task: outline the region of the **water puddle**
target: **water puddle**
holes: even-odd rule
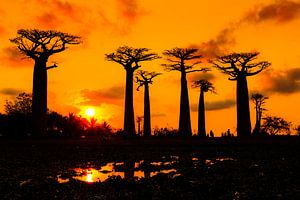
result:
[[[141,165],[146,165],[143,160],[138,162],[118,163],[111,162],[103,166],[99,169],[91,168],[75,168],[71,171],[75,172],[75,176],[72,176],[73,179],[79,180],[87,183],[102,182],[106,181],[110,177],[114,176],[118,176],[123,179],[126,178],[132,178],[134,177],[138,179],[149,178],[155,176],[159,174],[168,174],[172,173],[175,176],[179,176],[176,169],[173,168],[169,169],[164,169],[166,168],[160,169],[151,170],[142,169]],[[172,161],[170,162],[152,162],[147,165],[150,166],[162,166],[169,165]],[[56,180],[60,183],[66,183],[71,180],[68,178],[63,178],[59,175]]]
[[[71,169],[74,175],[72,178],[78,180],[88,183],[101,182],[105,181],[111,177],[119,177],[123,179],[132,178],[140,179],[153,177],[159,174],[169,174],[172,178],[183,175],[177,172],[176,166],[180,163],[179,156],[171,156],[167,158],[165,157],[160,161],[153,161],[141,160],[137,162],[133,161],[117,162],[111,162],[96,169],[91,167],[90,163],[88,163],[86,168],[75,168]],[[220,163],[227,161],[236,161],[236,159],[228,157],[220,157],[203,160],[196,157],[192,157],[191,160],[193,164],[192,168],[202,167],[201,163],[205,164],[209,168],[215,164]],[[70,177],[66,178],[62,178],[62,176],[58,175],[56,180],[60,183],[66,183],[70,181]]]

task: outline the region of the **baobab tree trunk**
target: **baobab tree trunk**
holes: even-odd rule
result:
[[[42,135],[46,133],[46,129],[47,107],[47,74],[46,65],[47,59],[39,59],[35,60],[33,79],[32,105],[33,125],[33,134],[35,137],[39,137],[44,136]]]
[[[255,126],[253,131],[253,135],[258,136],[260,132],[261,122],[261,112],[258,107],[257,109],[256,107],[256,121]]]
[[[134,114],[133,101],[133,70],[126,70],[126,84],[125,103],[124,124],[124,131],[127,136],[134,136],[136,135],[135,126]]]
[[[250,110],[249,105],[249,98],[248,93],[247,80],[245,75],[239,75],[237,78],[237,136],[240,137],[245,137],[250,136],[251,132]]]
[[[181,87],[180,106],[179,127],[179,134],[182,136],[190,136],[192,135],[191,126],[190,114],[189,105],[188,90],[187,85],[186,74],[185,72],[181,72]]]
[[[148,83],[145,83],[144,88],[145,89],[144,94],[144,136],[149,137],[151,136],[151,120],[150,116],[151,118],[150,111],[150,102],[149,91],[149,87]]]
[[[205,118],[205,109],[204,98],[204,94],[203,89],[202,91],[200,87],[200,95],[198,109],[198,136],[204,138],[206,137]]]

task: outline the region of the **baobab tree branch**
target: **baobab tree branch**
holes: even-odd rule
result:
[[[31,30],[29,29],[21,29],[17,32],[19,36],[13,39],[10,39],[11,42],[16,44],[21,52],[27,56],[38,60],[42,55],[45,59],[53,54],[61,52],[65,50],[67,44],[81,44],[80,37],[56,31],[51,30],[47,31],[44,31],[36,29]]]

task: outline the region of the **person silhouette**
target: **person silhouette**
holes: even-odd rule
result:
[[[210,130],[210,137],[214,137],[214,134],[212,130]]]

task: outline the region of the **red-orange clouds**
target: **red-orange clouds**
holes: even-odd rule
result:
[[[16,47],[10,46],[11,47],[6,47],[2,49],[0,60],[0,63],[2,63],[8,66],[13,67],[17,67],[15,68],[22,67],[28,67],[32,66],[32,61],[24,56],[20,52]]]
[[[122,86],[115,86],[106,89],[94,90],[85,89],[81,91],[81,95],[84,99],[84,101],[80,104],[85,105],[89,105],[98,106],[102,104],[102,103],[115,104],[120,104],[120,101],[123,100],[124,94],[124,87]]]
[[[254,22],[258,23],[263,21],[272,20],[281,23],[290,21],[300,16],[300,2],[298,2],[287,0],[279,0],[269,5],[261,6],[259,6],[247,13],[244,19],[245,21]]]
[[[137,19],[139,17],[145,14],[145,13],[140,7],[137,1],[138,0],[117,0],[118,7],[120,15],[124,18],[130,22],[135,22]]]
[[[300,68],[292,68],[285,71],[281,71],[269,70],[268,72],[264,74],[263,81],[264,88],[262,88],[264,92],[269,93],[290,94],[300,92]]]

